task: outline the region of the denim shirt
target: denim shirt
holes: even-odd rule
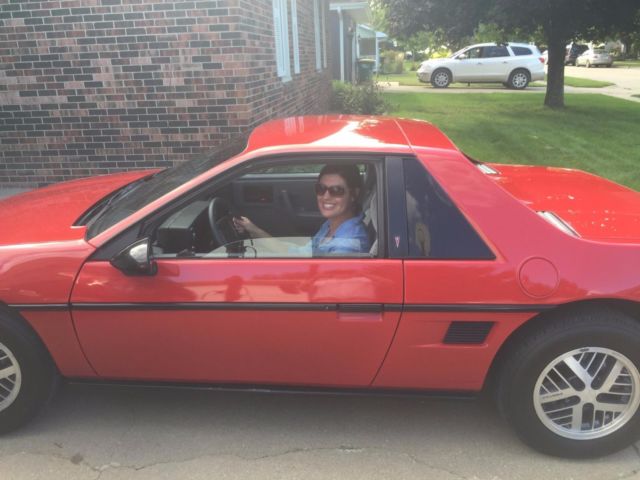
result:
[[[367,253],[370,248],[370,243],[363,221],[363,215],[362,214],[344,221],[337,229],[332,238],[324,240],[329,230],[329,221],[326,221],[311,240],[313,257],[318,256],[336,255],[354,253]]]

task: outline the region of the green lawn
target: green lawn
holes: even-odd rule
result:
[[[401,74],[378,75],[378,81],[384,81],[399,82],[400,85],[411,86],[428,86],[425,83],[421,83],[417,78],[416,72],[408,72]],[[573,87],[594,88],[599,88],[607,86],[614,85],[613,83],[573,77],[565,77],[565,85]],[[492,84],[470,84],[474,88],[488,88],[486,89],[504,88],[499,82]],[[468,84],[464,83],[454,83],[448,88],[468,88]],[[533,82],[531,86],[544,86],[544,82]]]
[[[639,68],[640,68],[640,60],[629,60],[619,61],[615,60],[613,66],[616,67]]]
[[[640,122],[640,107],[637,103],[595,94],[566,94],[565,99],[567,108],[559,111],[543,107],[544,94],[492,93],[447,94],[441,95],[414,93],[385,93],[391,115],[428,120],[441,128],[459,148],[478,160],[490,162],[550,165],[581,169],[601,175],[640,191],[640,137],[635,133]]]

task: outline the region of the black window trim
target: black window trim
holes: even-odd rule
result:
[[[375,152],[358,153],[350,152],[304,152],[282,155],[265,155],[249,159],[204,182],[177,198],[167,203],[123,231],[114,236],[101,246],[89,257],[86,261],[107,261],[137,240],[147,237],[151,237],[153,233],[166,218],[192,202],[199,197],[213,191],[226,181],[255,169],[257,166],[264,167],[274,166],[289,163],[295,158],[297,163],[324,163],[335,162],[356,163],[370,163],[376,166],[376,178],[378,192],[385,192],[386,178],[384,174],[385,166],[385,153]],[[317,257],[313,259],[351,260],[358,259],[382,259],[387,258],[387,242],[384,233],[386,226],[384,211],[385,204],[382,199],[382,195],[378,195],[378,229],[377,233],[378,241],[378,254],[374,257],[353,257],[345,256]],[[310,258],[288,257],[274,257],[273,260],[307,260]],[[186,257],[192,260],[200,257]],[[207,261],[214,258],[202,258]]]

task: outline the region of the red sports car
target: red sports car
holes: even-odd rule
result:
[[[584,172],[560,168],[483,164],[464,156],[436,127],[421,121],[366,117],[320,116],[276,120],[258,127],[245,143],[228,145],[208,157],[165,170],[122,173],[63,183],[0,200],[0,431],[9,431],[27,422],[46,404],[58,379],[181,383],[271,389],[344,390],[375,393],[440,392],[462,395],[490,391],[520,437],[535,448],[554,455],[598,456],[627,446],[640,436],[640,200],[637,192]]]

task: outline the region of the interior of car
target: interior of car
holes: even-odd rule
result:
[[[319,210],[314,186],[318,181],[318,174],[326,162],[304,163],[297,162],[257,168],[234,177],[223,184],[205,191],[193,201],[166,216],[155,231],[152,249],[155,258],[187,257],[198,258],[269,258],[312,257],[320,255],[307,247],[325,221]],[[358,199],[360,220],[364,226],[368,240],[368,250],[336,256],[359,257],[376,257],[378,253],[378,226],[379,178],[376,162],[357,162],[363,186]],[[253,238],[245,232],[239,232],[233,221],[234,217],[248,217],[261,229],[269,233],[271,238]]]

